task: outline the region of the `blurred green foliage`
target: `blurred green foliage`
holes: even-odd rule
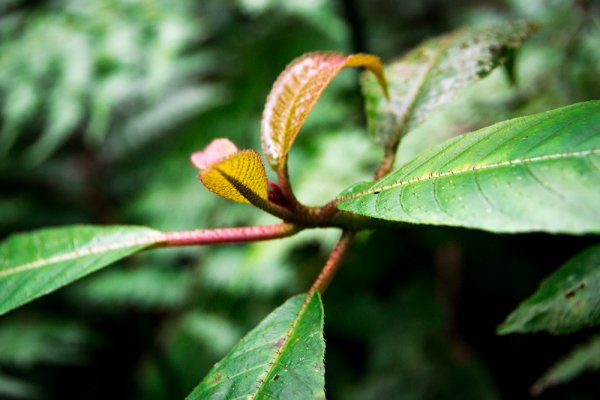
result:
[[[187,158],[215,137],[228,136],[240,147],[259,148],[259,123],[264,100],[278,73],[297,55],[313,50],[368,51],[390,61],[426,38],[464,25],[482,25],[521,18],[537,21],[542,27],[517,56],[518,86],[511,86],[501,70],[494,72],[405,138],[398,163],[448,137],[505,119],[600,96],[600,6],[596,1],[517,0],[477,2],[365,0],[329,1],[215,0],[170,2],[165,0],[11,1],[0,4],[0,233],[71,223],[138,223],[165,230],[267,223],[273,219],[247,206],[216,198],[201,187]],[[328,398],[406,398],[410,399],[525,398],[529,387],[555,359],[583,337],[495,337],[495,326],[554,269],[591,242],[591,238],[540,235],[498,236],[456,229],[423,227],[363,235],[324,298]],[[141,254],[0,319],[0,398],[184,398],[232,344],[286,298],[307,289],[337,237],[326,229],[275,242],[208,248],[169,249]],[[343,72],[319,100],[290,156],[290,173],[300,198],[310,204],[324,202],[352,183],[369,178],[382,152],[367,137],[356,71]],[[546,391],[541,398],[593,399],[600,389],[596,377],[582,377],[571,385]]]
[[[24,8],[8,14],[0,20],[0,90],[3,100],[3,120],[0,147],[2,155],[6,156],[14,142],[30,127],[43,132],[33,144],[25,146],[24,159],[32,164],[43,161],[74,132],[83,131],[87,143],[98,144],[110,130],[129,142],[141,140],[140,136],[151,136],[201,108],[214,96],[214,89],[199,84],[189,85],[193,77],[206,72],[213,60],[205,51],[187,53],[193,43],[201,42],[204,36],[202,19],[197,23],[189,18],[192,4],[150,0],[123,1],[104,0],[89,2],[71,0],[47,4],[35,9]]]

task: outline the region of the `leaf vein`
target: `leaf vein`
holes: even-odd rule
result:
[[[42,268],[54,264],[111,251],[132,247],[151,244],[159,242],[164,238],[164,234],[156,234],[143,238],[139,238],[116,243],[101,245],[92,245],[88,247],[84,247],[79,249],[74,249],[69,252],[52,256],[44,259],[39,252],[41,247],[38,242],[35,246],[38,253],[38,257],[42,257],[30,262],[24,263],[0,270],[0,277],[3,277],[31,270]]]
[[[496,210],[498,213],[507,217],[510,219],[514,219],[514,217],[503,210],[498,206],[492,202],[490,198],[486,195],[481,184],[481,180],[480,182],[479,177],[478,171],[474,171],[474,178],[476,186],[477,186],[478,192],[488,206],[494,210]]]
[[[457,175],[482,171],[492,169],[524,164],[569,158],[583,157],[600,154],[600,149],[585,150],[563,153],[559,153],[508,160],[487,164],[477,164],[471,165],[458,169],[441,172],[432,172],[425,175],[399,180],[390,184],[372,187],[369,190],[338,198],[337,201],[340,202],[348,200],[377,192],[382,192],[393,189],[397,187],[405,186],[426,181]]]
[[[314,295],[308,295],[304,301],[296,317],[293,321],[289,329],[288,329],[283,337],[285,338],[284,342],[279,349],[275,354],[274,358],[268,363],[271,366],[265,370],[264,373],[259,376],[255,392],[258,393],[262,390],[266,382],[266,379],[271,371],[274,369],[285,350],[289,345],[292,334],[296,328],[298,324],[304,315],[305,312]]]

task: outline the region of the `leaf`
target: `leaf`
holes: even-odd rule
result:
[[[360,192],[340,198],[339,209],[380,219],[425,224],[461,226],[499,232],[516,232],[537,231],[575,233],[600,232],[600,126],[600,101],[590,101],[534,115],[502,122],[469,134],[459,136],[427,150],[386,177]]]
[[[600,370],[600,335],[597,335],[588,342],[575,348],[572,352],[554,365],[532,386],[531,391],[534,396],[538,396],[546,389],[550,387],[569,382],[587,370],[596,371]]]
[[[306,54],[294,60],[280,75],[274,84],[267,99],[263,113],[261,125],[262,146],[263,152],[270,166],[276,171],[282,169],[286,162],[288,153],[299,131],[321,94],[331,81],[343,67],[365,67],[374,73],[384,92],[387,90],[382,67],[378,57],[365,54],[346,55],[341,53],[331,52],[318,52]]]
[[[325,345],[323,335],[323,308],[319,293],[312,295],[299,295],[291,298],[274,311],[253,330],[249,333],[219,362],[215,365],[204,379],[187,398],[187,400],[202,399],[294,399],[324,399],[324,357]]]
[[[199,179],[212,192],[221,196],[240,203],[254,203],[255,197],[268,201],[268,183],[265,169],[257,152],[253,150],[240,150],[228,139],[214,139],[203,151],[194,153],[191,158],[194,165],[200,170]]]
[[[459,30],[440,37],[428,40],[396,61],[385,66],[385,73],[389,87],[389,100],[386,99],[374,79],[365,73],[361,80],[362,87],[365,98],[369,132],[377,143],[386,148],[394,149],[401,137],[425,121],[436,108],[450,101],[466,87],[486,76],[497,66],[511,62],[516,50],[535,29],[532,24],[524,22],[515,22],[489,28],[468,28]]]
[[[600,244],[587,249],[571,259],[564,265],[543,281],[537,291],[508,316],[505,322],[498,327],[498,334],[523,333],[542,331],[547,331],[556,334],[570,333],[579,329],[600,324]]]
[[[148,228],[132,226],[116,226],[106,227],[81,225],[55,228],[49,228],[30,233],[15,234],[0,244],[0,315],[34,299],[57,289],[86,275],[129,255],[161,241],[162,233]]]

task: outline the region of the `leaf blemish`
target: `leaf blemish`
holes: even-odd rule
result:
[[[220,373],[215,374],[211,379],[211,383],[213,383],[213,384],[221,381],[222,379],[223,381],[223,374],[219,372]]]
[[[273,381],[277,381],[279,379],[280,375],[278,374],[277,374],[273,377]]]
[[[489,47],[489,48],[491,52],[496,54],[504,52],[507,50],[507,46],[503,44],[499,44],[501,45],[493,45]]]
[[[575,287],[576,288],[571,289],[565,293],[565,298],[570,299],[572,299],[577,293],[578,292],[586,287],[586,286],[585,282],[581,282],[580,284]]]

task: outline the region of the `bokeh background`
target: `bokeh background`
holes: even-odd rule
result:
[[[367,51],[390,61],[428,37],[463,26],[486,25],[522,18],[539,22],[542,29],[525,44],[517,59],[518,85],[512,87],[499,69],[405,138],[398,157],[400,163],[441,140],[505,119],[600,97],[600,3],[594,0],[337,0],[57,0],[53,1],[1,0],[0,5],[0,238],[17,231],[74,223],[139,224],[165,230],[269,223],[273,219],[252,208],[212,196],[197,180],[188,156],[216,137],[228,136],[242,148],[260,148],[260,118],[265,98],[278,73],[295,57],[314,50]],[[529,387],[548,366],[594,332],[555,337],[546,334],[497,336],[494,329],[518,303],[534,291],[541,279],[596,239],[555,235],[498,235],[452,228],[410,226],[361,234],[325,297],[327,399],[529,399]],[[308,289],[337,238],[337,232],[324,230],[269,243],[152,251],[128,259],[0,318],[0,399],[182,399],[239,338],[288,297]],[[368,138],[356,71],[344,71],[326,91],[309,118],[290,156],[292,181],[301,201],[316,205],[326,201],[354,182],[369,179],[382,153]],[[600,375],[585,374],[570,384],[543,392],[540,399],[598,399]]]

